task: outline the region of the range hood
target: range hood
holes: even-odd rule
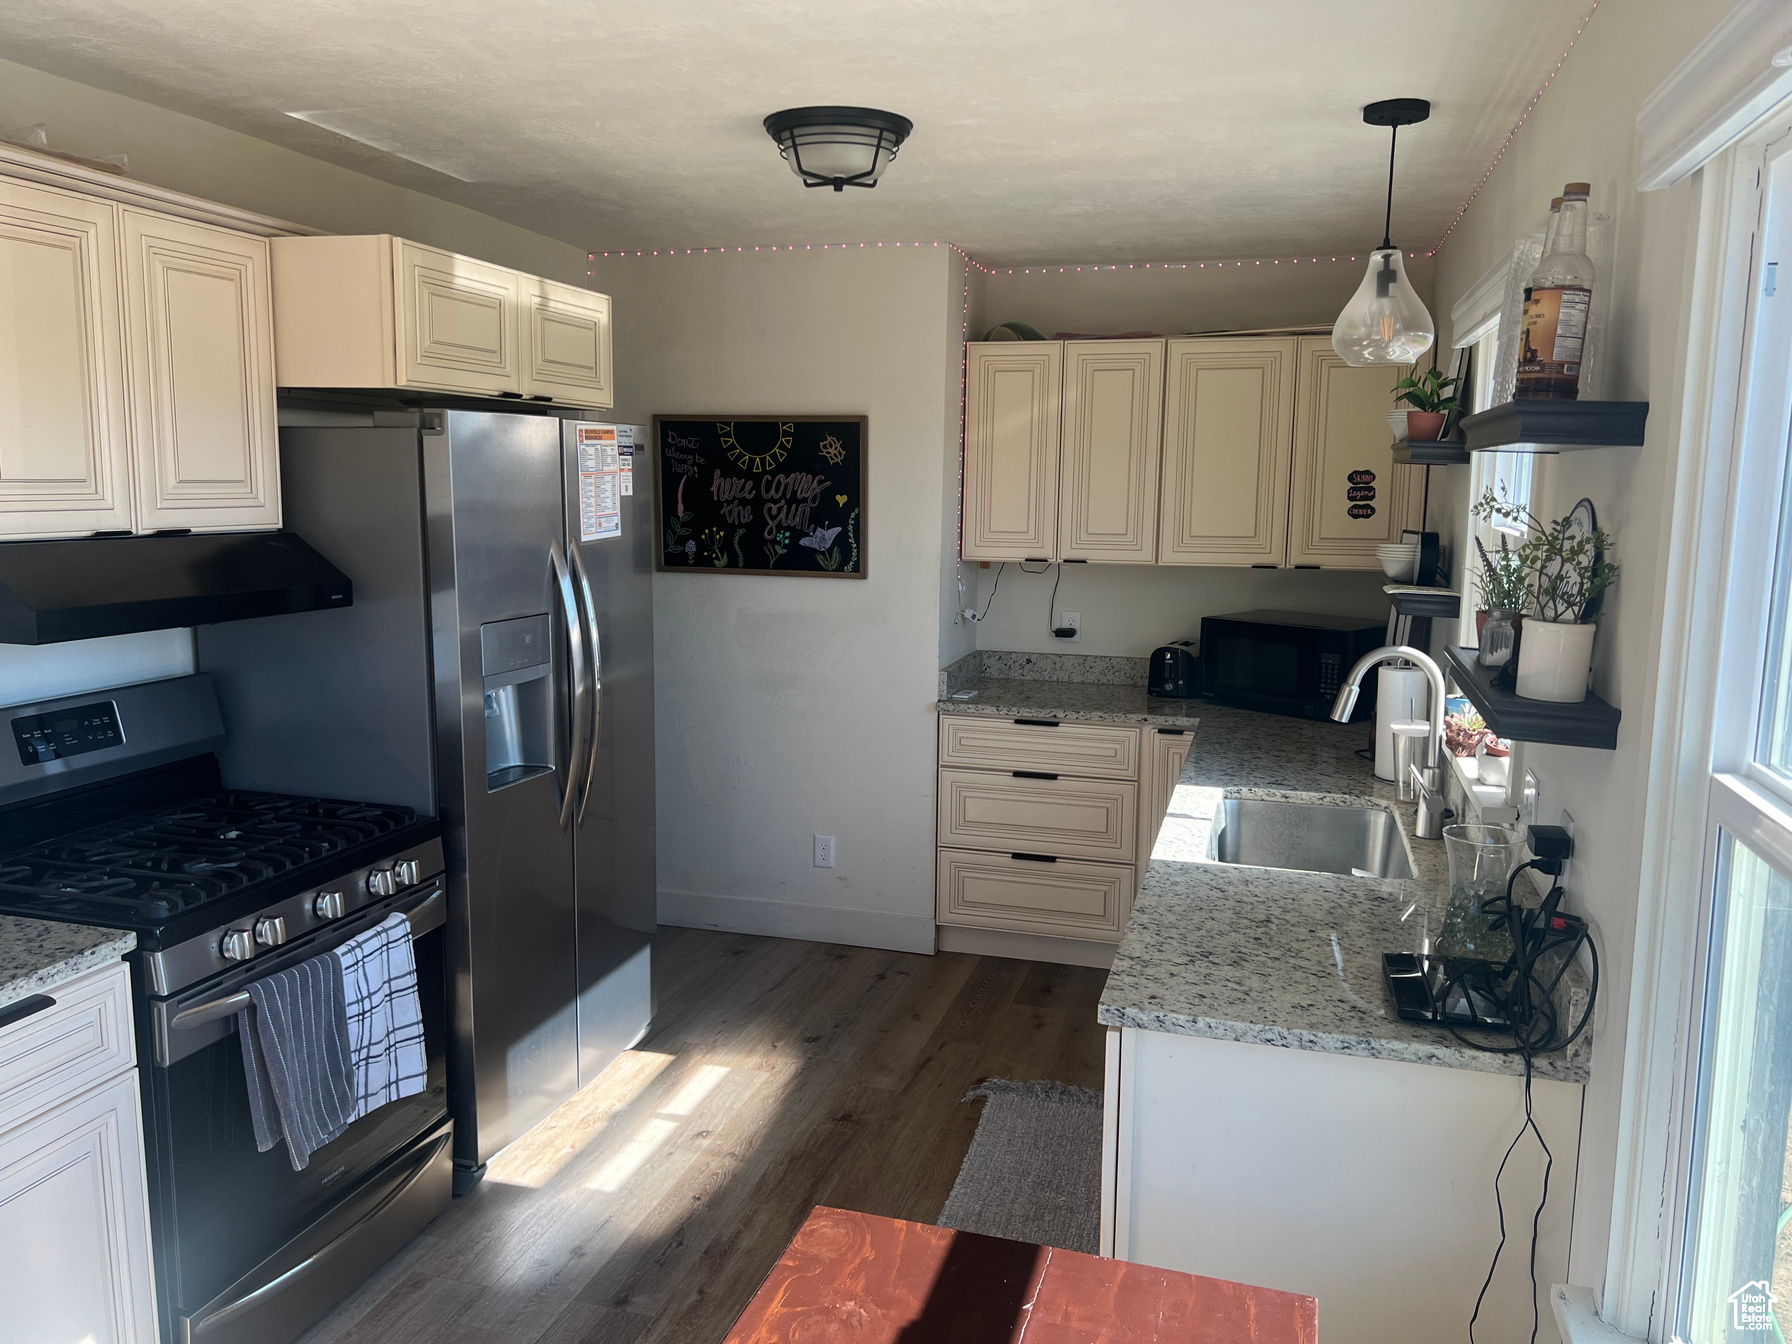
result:
[[[347,606],[352,604],[351,580],[298,536],[285,532],[137,536],[0,543],[0,643],[34,645]]]

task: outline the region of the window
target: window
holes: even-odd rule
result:
[[[1496,452],[1475,454],[1471,468],[1470,506],[1489,489],[1528,509],[1531,503],[1533,457],[1523,453]],[[1498,549],[1501,532],[1508,533],[1508,545],[1516,545],[1524,530],[1511,522],[1488,522],[1469,516],[1463,563],[1464,585],[1459,643],[1465,647],[1476,644],[1477,575],[1481,572],[1476,542],[1493,552]],[[1488,409],[1492,403],[1499,338],[1497,317],[1468,341],[1471,351],[1469,398],[1465,405],[1471,412]]]
[[[1792,1332],[1792,876],[1792,501],[1788,433],[1792,420],[1792,292],[1771,283],[1778,257],[1792,263],[1792,135],[1766,148],[1758,249],[1752,281],[1754,311],[1729,508],[1728,556],[1706,816],[1700,955],[1693,988],[1690,1141],[1672,1330],[1691,1344],[1753,1339],[1768,1344]]]

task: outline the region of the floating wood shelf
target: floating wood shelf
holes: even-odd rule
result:
[[[1509,740],[1614,750],[1621,711],[1590,693],[1582,703],[1564,704],[1522,698],[1494,684],[1494,673],[1474,662],[1475,650],[1446,647],[1447,669],[1462,692],[1477,708],[1490,730]]]
[[[1383,587],[1384,594],[1388,596],[1396,612],[1404,616],[1424,618],[1457,618],[1460,613],[1460,593],[1446,588],[1390,584]]]
[[[1470,454],[1462,439],[1414,442],[1398,439],[1393,445],[1393,458],[1396,463],[1422,466],[1443,465],[1466,465],[1472,460]]]
[[[1516,400],[1469,416],[1461,420],[1461,431],[1468,451],[1502,451],[1551,454],[1597,447],[1642,445],[1649,402]]]

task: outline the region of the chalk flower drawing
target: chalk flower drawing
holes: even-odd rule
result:
[[[819,449],[822,456],[832,465],[838,465],[842,463],[846,455],[844,446],[838,436],[829,435],[820,440]]]
[[[725,534],[720,528],[708,528],[702,534],[703,544],[713,565],[718,568],[725,567],[728,561],[723,546]]]
[[[831,528],[816,527],[809,536],[804,537],[799,540],[800,545],[812,548],[819,552],[824,550],[832,545],[835,538],[842,529],[838,526]]]

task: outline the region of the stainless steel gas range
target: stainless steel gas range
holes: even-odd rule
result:
[[[449,1203],[452,1178],[452,1128],[447,1112],[446,888],[440,824],[405,807],[223,789],[216,756],[224,731],[210,677],[199,674],[0,710],[0,784],[0,913],[133,930],[132,976],[162,1331],[169,1344],[280,1344],[297,1336]],[[428,1088],[365,1116],[294,1172],[284,1148],[256,1151],[235,1026],[249,981],[334,947],[398,911],[411,920],[426,1039]]]

